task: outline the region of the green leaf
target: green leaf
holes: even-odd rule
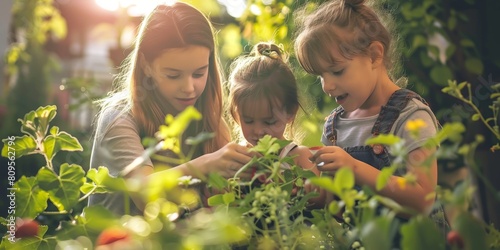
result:
[[[387,167],[381,170],[379,175],[377,177],[376,186],[376,190],[382,190],[387,184],[390,179],[390,177],[394,174],[395,170],[395,168]]]
[[[500,83],[497,83],[493,85],[492,84],[491,88],[496,91],[500,91]]]
[[[473,41],[469,39],[465,38],[463,38],[460,42],[461,46],[466,47],[474,47],[475,45]]]
[[[453,30],[455,29],[457,24],[457,20],[455,16],[451,16],[450,18],[449,16],[448,22],[448,26],[449,30]]]
[[[456,46],[453,44],[449,44],[447,48],[446,49],[445,54],[447,59],[448,59],[454,54],[456,50]]]
[[[365,145],[373,145],[377,144],[388,145],[394,145],[402,140],[401,139],[401,138],[393,134],[381,134],[377,136],[370,138],[366,140]]]
[[[64,131],[62,131],[57,134],[57,138],[58,142],[60,145],[60,150],[67,151],[82,151],[83,149],[77,138]]]
[[[323,176],[321,177],[314,177],[309,179],[312,184],[324,189],[327,191],[331,193],[338,194],[340,193],[340,190],[335,189],[334,183],[332,178],[331,177],[327,177]]]
[[[48,127],[50,122],[56,116],[56,112],[57,108],[55,105],[48,105],[50,106],[40,107],[36,111],[31,111],[25,115],[23,120],[18,119],[22,122],[21,130],[22,132],[30,135],[34,138],[41,138],[45,137],[48,131]]]
[[[465,131],[465,127],[462,123],[458,122],[455,122],[451,123],[445,123],[441,129],[437,133],[434,137],[436,141],[440,143],[447,139],[448,139],[454,142],[460,142],[462,138],[462,133],[466,132]]]
[[[173,138],[181,136],[186,129],[192,120],[201,120],[202,116],[200,112],[193,106],[189,106],[180,113],[173,119],[170,117],[166,117],[165,120],[166,125],[161,125],[157,135],[162,139],[169,138]]]
[[[49,194],[43,190],[39,188],[36,177],[29,177],[23,176],[15,183],[14,188],[17,188],[16,195],[16,216],[23,218],[35,218],[39,214],[44,211],[47,207],[47,202]]]
[[[465,65],[466,69],[471,73],[479,75],[483,74],[484,66],[482,62],[479,58],[468,58],[467,60],[466,58]]]
[[[429,67],[433,65],[434,63],[434,59],[431,58],[426,51],[422,50],[421,50],[419,54],[420,60],[423,66],[425,67]]]
[[[116,215],[107,209],[100,205],[93,205],[95,206],[84,207],[82,214],[82,218],[80,223],[85,225],[88,228],[93,231],[101,231],[107,228],[120,225],[120,222]]]
[[[259,139],[258,144],[254,146],[251,150],[252,151],[258,152],[266,156],[272,154],[277,154],[281,148],[282,148],[290,143],[290,141],[286,140],[280,140],[269,135],[265,135],[265,136]]]
[[[289,32],[288,31],[288,27],[285,25],[278,27],[277,33],[276,33],[279,39],[281,40],[286,39]]]
[[[334,188],[341,191],[346,190],[352,189],[354,187],[355,181],[354,175],[351,169],[347,167],[341,167],[335,174],[333,182]]]
[[[463,239],[465,244],[464,249],[488,249],[485,243],[486,241],[486,234],[484,228],[484,223],[476,218],[468,212],[460,212],[451,224],[453,229],[457,231],[461,235]]]
[[[52,34],[56,37],[61,39],[66,37],[67,31],[67,27],[65,19],[61,15],[57,15],[53,14],[51,17],[50,27],[51,33]]]
[[[207,184],[208,184],[218,189],[222,189],[228,186],[229,185],[227,179],[223,177],[219,174],[215,173],[209,173],[208,178]]]
[[[424,16],[426,12],[424,11],[426,11],[424,7],[425,6],[419,6],[415,8],[414,8],[411,13],[412,13],[413,17],[418,18],[420,18]]]
[[[480,114],[475,114],[473,115],[472,115],[471,119],[473,120],[471,121],[476,121],[480,120],[480,116],[481,118]]]
[[[453,78],[453,75],[451,71],[447,66],[443,65],[436,65],[431,69],[430,76],[433,81],[437,84],[441,86],[447,86],[448,82],[448,80]]]
[[[32,137],[25,135],[21,137],[16,136],[14,140],[10,140],[7,138],[1,141],[5,144],[4,145],[2,149],[2,156],[7,158],[12,155],[12,152],[14,152],[14,155],[16,159],[17,159],[25,155],[27,155],[33,153],[37,148],[36,142],[35,141]],[[9,152],[11,152],[11,155],[9,155]]]
[[[310,192],[308,193],[307,193],[303,196],[301,198],[298,202],[294,202],[296,203],[289,209],[288,214],[295,214],[298,212],[304,211],[305,208],[306,210],[306,205],[311,201],[308,201],[312,198],[319,197],[319,194],[316,192]],[[286,197],[287,201],[289,201],[288,197]]]
[[[439,60],[440,56],[440,52],[439,47],[438,47],[434,45],[429,45],[427,48],[430,54]]]
[[[100,232],[100,231],[95,230],[91,230],[87,227],[85,223],[79,222],[77,219],[77,223],[73,223],[69,221],[61,221],[60,223],[60,227],[57,232],[57,236],[56,234],[57,239],[62,241],[65,240],[70,240],[75,239],[79,237],[87,237],[90,239],[96,239]]]
[[[207,199],[208,205],[211,206],[223,205],[224,203],[224,199],[222,194],[217,194],[212,196]]]
[[[59,132],[58,128],[54,126],[51,129],[51,134],[46,137],[43,142],[45,152],[50,161],[60,150],[67,151],[82,151],[83,149],[77,138],[72,136],[65,131]]]
[[[85,173],[81,166],[73,164],[72,165],[65,163],[61,165],[59,175],[57,175],[52,171],[45,167],[40,169],[37,175],[38,181],[41,188],[49,193],[49,198],[60,211],[69,211],[77,204],[80,197],[80,188],[85,182]]]
[[[79,189],[82,193],[86,194],[91,191],[95,187],[94,193],[104,193],[111,192],[117,190],[123,190],[125,184],[123,179],[121,178],[112,177],[109,173],[109,170],[105,167],[102,166],[97,169],[93,168],[88,171],[86,177],[92,181],[91,183],[86,183]]]
[[[392,245],[394,234],[392,229],[391,231],[391,225],[394,217],[388,216],[380,216],[360,226],[360,238],[364,245],[369,247],[369,249],[391,249],[391,243]]]
[[[102,182],[103,185],[112,190],[123,191],[127,193],[132,192],[139,192],[143,193],[143,197],[145,196],[148,202],[150,202],[164,197],[165,193],[174,189],[178,187],[179,183],[179,179],[182,175],[182,173],[175,169],[169,169],[156,172],[148,176],[148,182],[143,184],[137,182],[133,183],[131,178],[126,180],[120,177],[115,177],[109,176],[104,178]]]
[[[235,201],[235,196],[233,192],[231,192],[223,194],[222,198],[225,205],[229,205],[230,204],[234,201]]]
[[[428,43],[427,39],[423,35],[419,35],[419,34],[413,37],[412,45],[412,49],[417,49],[419,47],[427,45]]]
[[[466,81],[459,83],[457,87],[459,89],[457,90],[461,90],[468,85],[470,84]]]
[[[402,14],[406,21],[407,20],[411,20],[413,16],[412,10],[412,6],[411,3],[407,2],[403,4],[402,3],[400,10]]]
[[[36,237],[24,238],[20,239],[14,243],[7,243],[5,249],[10,250],[10,249],[15,250],[19,249],[20,250],[30,249],[49,250],[56,249],[57,241],[54,237],[49,237],[45,238],[43,237],[48,230],[48,226],[44,225],[40,225],[38,234]]]
[[[434,221],[433,221],[428,217],[420,215],[411,218],[409,222],[401,226],[402,242],[401,240],[402,249],[409,250],[432,249],[440,250],[441,249],[445,250],[445,240],[441,232],[437,228]]]
[[[340,212],[341,207],[340,206],[338,201],[334,200],[328,204],[328,211],[332,214],[338,214],[336,213]]]
[[[304,169],[300,167],[297,166],[296,168],[293,168],[293,173],[294,171],[295,175],[285,181],[289,181],[292,179],[296,177],[303,178],[312,178],[317,176],[316,174],[309,169]]]

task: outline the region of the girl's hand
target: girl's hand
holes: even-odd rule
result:
[[[247,147],[240,145],[236,143],[229,143],[220,149],[212,153],[201,156],[204,160],[203,160],[205,168],[205,175],[211,172],[215,172],[226,178],[230,178],[235,176],[236,172],[251,160],[253,155],[249,152]],[[239,174],[239,177],[243,179],[249,179],[251,176],[251,169],[248,170]]]
[[[343,167],[347,167],[354,168],[356,163],[356,159],[354,158],[343,149],[337,146],[325,146],[320,149],[310,158],[311,162],[315,163],[317,167],[320,171],[327,171],[335,173],[339,168]]]

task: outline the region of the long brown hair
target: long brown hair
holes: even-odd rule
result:
[[[205,89],[195,106],[203,114],[203,119],[188,136],[193,136],[201,132],[216,132],[215,138],[204,144],[204,153],[214,152],[230,140],[227,126],[222,118],[223,112],[223,95],[221,83],[222,79],[214,38],[214,29],[207,17],[194,7],[185,3],[177,2],[172,5],[159,5],[145,17],[139,28],[133,50],[124,62],[119,75],[115,80],[116,87],[115,92],[101,102],[102,110],[109,108],[118,108],[123,113],[130,113],[138,123],[140,131],[143,136],[154,136],[160,125],[164,124],[165,116],[169,114],[177,115],[175,109],[165,101],[155,88],[154,84],[147,80],[146,74],[140,64],[140,59],[142,55],[147,62],[151,62],[164,50],[176,48],[182,48],[193,45],[207,47],[210,51],[208,77]]]

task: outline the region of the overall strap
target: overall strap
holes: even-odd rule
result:
[[[381,134],[388,134],[395,122],[398,118],[401,112],[407,105],[408,101],[414,98],[419,100],[426,105],[428,105],[426,101],[420,96],[414,92],[407,89],[401,88],[394,92],[389,99],[386,105],[382,106],[381,111],[372,129],[372,134],[375,136]]]
[[[334,145],[336,145],[337,136],[335,128],[335,122],[337,115],[342,113],[344,110],[342,106],[339,106],[333,110],[328,117],[325,118],[325,121],[323,133],[328,140]]]
[[[298,145],[292,142],[289,143],[289,144],[284,147],[283,148],[280,153],[279,156],[280,160],[281,159],[287,156],[291,151],[297,147],[298,147]]]

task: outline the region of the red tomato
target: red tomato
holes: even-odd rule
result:
[[[464,247],[464,242],[462,236],[456,231],[450,231],[447,235],[447,241],[449,244],[449,245],[458,247],[459,249],[463,249]]]
[[[39,225],[37,221],[30,219],[23,219],[17,223],[16,228],[15,237],[17,238],[21,238],[34,237],[38,235],[39,227]]]
[[[113,243],[122,240],[127,241],[130,239],[130,235],[128,231],[124,229],[120,228],[109,228],[102,231],[97,240],[97,245],[105,245]]]

